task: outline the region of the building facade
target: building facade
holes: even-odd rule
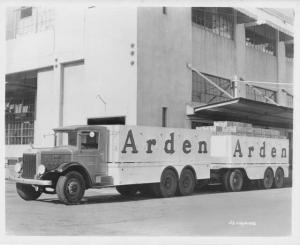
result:
[[[54,142],[51,129],[60,126],[93,123],[123,123],[131,125],[164,126],[189,128],[211,123],[206,119],[189,115],[188,108],[228,100],[228,96],[206,81],[206,77],[234,97],[241,97],[268,103],[273,101],[282,106],[292,107],[293,99],[292,83],[293,79],[293,14],[285,13],[272,9],[257,9],[252,11],[241,9],[226,8],[176,7],[112,7],[87,6],[70,8],[67,13],[63,8],[31,7],[7,8],[6,43],[6,105],[5,109],[6,131],[6,158],[12,160],[22,156],[22,152],[29,148],[31,143],[40,146],[52,146]],[[205,78],[188,68],[188,63],[205,76]],[[232,81],[261,81],[250,86],[246,83]]]

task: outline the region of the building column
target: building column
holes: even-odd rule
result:
[[[236,24],[235,27],[235,68],[236,74],[234,79],[237,80],[245,80],[245,55],[246,51],[245,42],[245,28],[244,24]],[[246,84],[242,83],[236,83],[235,97],[246,97]]]
[[[285,43],[278,40],[277,45],[277,81],[281,83],[283,82],[287,82],[285,81],[286,69],[286,65],[285,48]],[[286,93],[282,90],[282,87],[278,85],[277,88],[277,103],[284,106],[287,106],[287,97]]]

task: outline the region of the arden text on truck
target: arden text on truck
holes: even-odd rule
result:
[[[251,181],[256,181],[260,188],[281,188],[284,184],[284,179],[288,177],[289,157],[289,143],[287,138],[274,135],[259,135],[252,133],[252,129],[248,126],[245,131],[241,130],[233,133],[224,125],[222,134],[206,128],[187,129],[151,127],[119,125],[88,125],[84,126],[70,126],[54,129],[56,146],[49,148],[34,148],[23,154],[22,162],[16,164],[15,169],[17,175],[15,179],[18,194],[25,200],[36,200],[42,193],[57,194],[60,201],[66,204],[75,204],[80,202],[86,189],[110,187],[115,186],[119,193],[123,195],[133,195],[139,193],[161,197],[171,197],[177,195],[189,195],[193,192],[197,182],[210,183],[221,183],[226,191],[240,191]]]

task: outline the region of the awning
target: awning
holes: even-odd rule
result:
[[[194,114],[191,116],[196,116],[200,118],[207,119],[215,121],[237,121],[249,123],[260,126],[275,127],[281,128],[292,129],[293,127],[293,109],[288,107],[280,106],[263,102],[242,98],[235,98],[224,102],[220,102],[212,104],[194,107]]]

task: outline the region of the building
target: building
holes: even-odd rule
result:
[[[259,9],[184,7],[112,7],[87,6],[69,8],[67,14],[64,8],[32,7],[7,8],[6,43],[7,56],[6,81],[6,158],[12,162],[22,156],[22,152],[30,147],[30,143],[40,146],[52,146],[54,142],[51,129],[60,126],[75,124],[91,124],[110,123],[193,128],[197,126],[211,124],[213,120],[232,119],[231,113],[238,107],[225,108],[230,100],[230,106],[247,104],[248,111],[241,120],[249,121],[255,124],[256,120],[260,126],[282,128],[291,136],[293,95],[293,14],[292,10]],[[258,121],[270,108],[276,110],[264,120]],[[263,111],[256,115],[255,110],[258,106]],[[212,112],[207,104],[219,109]],[[260,83],[252,83],[248,81],[260,81]]]

